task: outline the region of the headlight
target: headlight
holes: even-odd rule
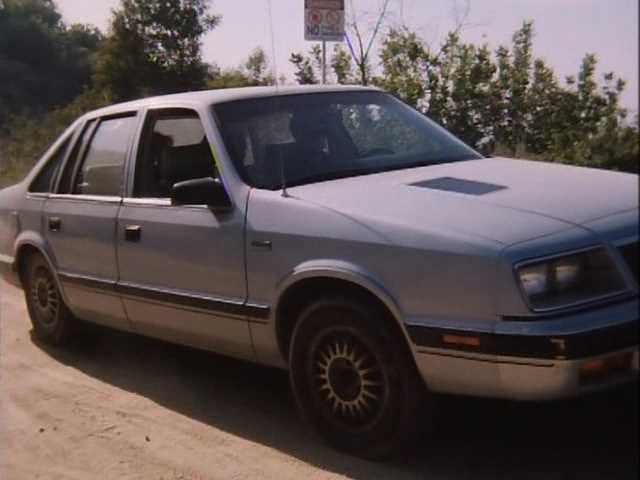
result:
[[[543,311],[576,305],[619,293],[625,290],[626,286],[622,277],[604,248],[595,248],[590,250],[544,260],[529,262],[517,267],[516,272],[523,292],[531,308],[537,311]]]
[[[559,260],[553,264],[553,278],[558,290],[567,290],[580,279],[581,267],[580,259],[576,256],[571,258]]]

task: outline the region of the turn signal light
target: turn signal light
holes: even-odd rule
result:
[[[602,358],[589,360],[582,364],[579,369],[581,381],[592,381],[617,372],[623,372],[631,370],[632,366],[632,354],[628,352],[624,353]]]
[[[470,347],[478,347],[480,344],[480,339],[477,337],[456,335],[448,334],[444,334],[442,338],[443,343],[447,344],[467,346]]]
[[[580,370],[586,373],[597,373],[601,371],[605,368],[605,363],[604,359],[596,359],[585,363],[581,365]]]

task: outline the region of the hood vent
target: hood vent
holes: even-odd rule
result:
[[[455,178],[451,177],[442,177],[425,181],[409,184],[411,186],[458,193],[479,196],[505,189],[508,187],[499,185]]]

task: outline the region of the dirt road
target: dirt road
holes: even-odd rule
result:
[[[334,452],[320,443],[301,423],[295,413],[285,373],[143,338],[91,328],[82,344],[67,352],[40,345],[33,340],[21,292],[0,282],[0,478],[4,480],[37,478],[56,479],[321,479],[327,478],[524,479],[599,479],[638,478],[638,396],[635,387],[581,400],[540,405],[441,397],[435,438],[425,442],[410,457],[391,464],[369,463]]]

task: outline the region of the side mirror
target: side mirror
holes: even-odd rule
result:
[[[227,211],[231,209],[232,203],[221,181],[210,177],[206,177],[179,182],[173,185],[171,193],[171,199],[172,205],[205,205],[219,211]]]

